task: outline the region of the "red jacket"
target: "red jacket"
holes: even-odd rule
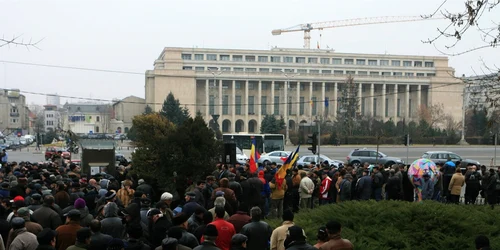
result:
[[[231,240],[232,238],[236,233],[234,226],[230,223],[222,219],[217,218],[216,220],[211,223],[209,223],[213,225],[217,228],[218,234],[217,239],[215,242],[216,246],[222,250],[230,250],[231,246]],[[203,243],[204,239],[202,236],[202,241]]]
[[[320,188],[320,196],[319,198],[323,200],[328,200],[332,198],[328,195],[332,183],[332,179],[331,178],[327,176],[324,180],[323,178]]]

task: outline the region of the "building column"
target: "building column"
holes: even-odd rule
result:
[[[223,97],[222,99],[223,87],[222,89],[223,82],[221,78],[219,81],[219,92],[218,90],[219,107],[218,106],[219,111],[218,114],[219,114],[221,118],[222,116],[222,101]]]
[[[338,96],[338,84],[336,81],[334,84],[334,89],[333,98],[334,100],[332,101],[333,107],[333,117],[337,117],[338,101],[337,102]]]
[[[409,102],[410,98],[410,85],[408,84],[406,85],[405,94],[405,100],[406,98],[405,107],[405,118],[409,118],[410,116]]]
[[[310,105],[313,95],[313,82],[310,82],[309,85],[309,116],[312,117],[312,105]],[[316,103],[313,103],[313,105],[316,105]]]
[[[394,121],[397,125],[398,112],[397,114],[398,104],[397,102],[398,98],[398,86],[397,84],[393,84],[394,87],[393,92],[394,90],[393,100],[393,118]]]
[[[262,87],[262,82],[260,81],[258,81],[258,96],[256,97],[259,99],[255,102],[258,103],[257,108],[258,108],[257,112],[258,116],[258,123],[260,124],[262,120]]]
[[[371,117],[374,117],[375,115],[373,111],[377,108],[374,105],[374,85],[372,82],[370,85],[370,98],[369,96],[370,102],[369,102],[370,104],[369,113]],[[365,110],[366,108],[366,103],[365,105]]]
[[[323,117],[327,115],[328,114],[325,114],[326,107],[325,106],[325,84],[326,86],[325,82],[322,82],[322,99],[321,112],[320,116]]]
[[[211,119],[211,117],[209,113],[209,102],[210,94],[209,79],[207,79],[205,85],[206,92],[205,95],[205,102],[206,108],[205,112],[206,116],[206,120],[208,123]]]
[[[421,107],[421,92],[422,90],[421,85],[417,85],[417,109],[415,110],[419,110]]]
[[[270,115],[274,115],[274,104],[275,88],[275,81],[272,81],[271,84],[271,109],[269,113]]]
[[[246,132],[249,132],[249,103],[248,99],[249,89],[248,84],[249,86],[249,82],[247,79],[245,82],[245,102],[246,103],[242,104],[244,112],[245,118],[245,127],[244,127]],[[255,99],[254,100],[255,102]]]
[[[297,114],[296,112],[297,118],[297,122],[299,122],[300,112],[300,104],[301,106],[300,99],[300,81],[297,81],[297,85],[296,85],[297,90],[296,95],[296,104]],[[298,128],[298,123],[296,123],[296,128]]]
[[[363,97],[362,96],[362,91],[363,85],[364,84],[360,83],[357,85],[359,86],[358,89],[358,113],[360,113],[362,117],[364,114],[361,113],[361,105]],[[365,112],[366,110],[366,102],[365,104]]]
[[[386,102],[386,86],[385,82],[382,86],[382,103],[381,101],[382,105],[381,104],[382,108],[382,111],[381,109],[382,114],[383,115],[381,115],[385,122],[386,114],[385,112],[387,103]]]
[[[235,85],[236,81],[234,80],[231,81],[232,85],[232,91],[231,96],[232,94],[231,101],[232,105],[231,106],[231,114],[232,118],[231,125],[231,129],[232,133],[235,133],[236,123],[236,109],[235,94],[236,90]]]

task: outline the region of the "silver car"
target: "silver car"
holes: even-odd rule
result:
[[[366,162],[370,164],[382,164],[387,167],[396,164],[404,164],[404,161],[400,160],[402,158],[390,157],[377,150],[372,150],[364,148],[365,149],[356,149],[350,152],[347,158],[347,163],[352,165],[356,167]]]
[[[261,155],[258,161],[258,163],[261,163],[265,165],[269,164],[273,162],[278,163],[276,164],[281,164],[285,161],[282,159],[285,159],[289,156],[291,152],[283,151],[274,151],[269,153]]]
[[[327,160],[331,167],[332,165],[338,168],[341,164],[342,166],[344,162],[337,160],[332,159],[326,156],[321,154],[318,160],[318,156],[316,155],[308,155],[300,156],[298,160],[297,161],[296,165],[299,166],[299,165],[304,167],[308,166],[312,162],[318,163],[318,164],[323,162]]]

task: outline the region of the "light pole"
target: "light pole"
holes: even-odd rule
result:
[[[220,98],[219,100],[219,104],[222,108],[222,101],[221,96],[218,96],[222,93],[219,93],[216,95],[214,95],[214,114],[212,115],[212,119],[213,119],[215,124],[218,128],[218,121],[217,121],[220,115],[216,108],[215,107],[215,99],[216,99]],[[217,87],[217,82],[216,80],[219,75],[220,75],[225,71],[213,71],[213,70],[209,68],[208,70],[210,71],[213,76],[214,80],[213,79],[214,83],[213,85],[214,89]],[[215,93],[217,93],[217,90],[215,90]],[[215,97],[217,96],[217,98]],[[222,83],[221,84],[222,86]]]
[[[463,92],[463,99],[462,118],[462,125],[461,138],[458,144],[461,145],[470,145],[466,142],[465,137],[465,124],[466,112],[468,103],[467,100],[468,96],[467,89],[468,88],[464,87]]]
[[[286,135],[285,136],[286,138],[285,145],[291,145],[291,143],[289,137],[289,129],[288,110],[288,93],[289,83],[289,79],[301,74],[290,74],[284,73],[284,75],[286,78],[285,86],[284,88],[285,108],[284,116],[285,122],[285,131]],[[299,91],[298,88],[297,91]]]

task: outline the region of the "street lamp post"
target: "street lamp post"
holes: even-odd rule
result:
[[[284,89],[285,107],[284,117],[285,121],[285,136],[286,138],[285,145],[291,145],[291,143],[289,137],[289,129],[288,110],[288,93],[289,83],[289,79],[299,75],[300,74],[290,74],[284,73],[284,75],[286,78],[286,80]]]
[[[458,144],[461,145],[468,145],[468,144],[465,139],[465,123],[466,113],[468,102],[467,104],[468,93],[466,93],[467,89],[468,88],[464,87],[463,92],[463,99],[462,118],[462,125],[461,138]]]
[[[219,118],[220,114],[217,113],[219,113],[215,107],[216,106],[215,103],[216,96],[218,97],[216,98],[221,98],[223,97],[219,96],[221,94],[219,93],[216,95],[214,95],[214,114],[212,115],[212,119],[213,119],[216,125],[218,125],[217,119]],[[213,70],[209,68],[208,70],[210,71],[213,76],[214,80],[213,79],[214,83],[213,87],[216,88],[217,86],[217,77],[223,73],[225,71],[213,71]],[[219,105],[222,105],[221,100],[223,99],[219,99]],[[214,91],[217,93],[217,90]]]

